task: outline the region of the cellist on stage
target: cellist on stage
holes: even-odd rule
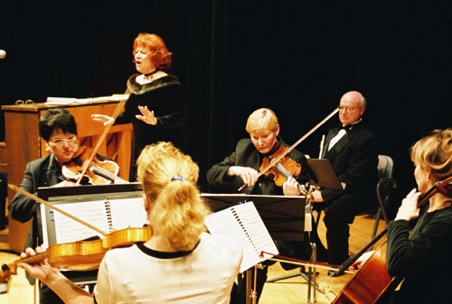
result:
[[[415,166],[414,173],[418,189],[413,189],[403,200],[394,221],[388,225],[388,240],[386,256],[388,273],[397,278],[404,278],[400,289],[394,293],[389,303],[452,303],[451,275],[452,271],[452,141],[452,127],[444,130],[435,130],[429,135],[416,142],[411,148],[411,159]],[[438,188],[425,205],[420,207],[419,197],[435,188]],[[365,261],[371,257],[373,252],[367,252],[351,266],[355,269],[359,268]],[[411,220],[417,220],[415,227],[410,232],[410,224]]]

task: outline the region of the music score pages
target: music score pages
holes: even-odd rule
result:
[[[205,223],[207,228],[212,235],[218,234],[232,236],[241,244],[243,251],[243,260],[240,268],[240,272],[244,272],[255,265],[266,260],[273,256],[267,255],[261,255],[262,251],[275,255],[279,254],[278,250],[266,227],[253,202],[246,202],[248,203],[239,204],[206,216]]]
[[[58,207],[84,221],[107,233],[113,229],[118,230],[128,228],[138,228],[147,223],[147,215],[144,206],[144,201],[142,197],[136,198],[124,198],[111,200],[107,199],[95,201],[71,203],[65,204],[59,204]],[[103,237],[99,233],[84,225],[56,211],[54,211],[54,217],[55,231],[57,243],[65,243],[83,240],[96,235]]]

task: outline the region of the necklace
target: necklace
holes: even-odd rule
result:
[[[152,80],[153,79],[153,75],[157,73],[159,70],[160,69],[155,69],[155,70],[149,73],[145,74],[144,75],[144,79],[148,80]]]

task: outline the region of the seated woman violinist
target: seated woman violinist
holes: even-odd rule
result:
[[[46,156],[32,161],[27,164],[25,170],[25,175],[21,184],[20,188],[29,193],[36,195],[38,187],[46,187],[58,185],[63,186],[73,185],[76,181],[78,166],[76,163],[80,157],[85,157],[92,150],[87,147],[80,147],[77,135],[77,126],[74,117],[67,110],[60,108],[50,109],[41,116],[39,123],[39,133],[46,143],[46,148],[50,153]],[[24,223],[33,218],[33,222],[24,247],[30,247],[34,248],[43,243],[43,239],[38,230],[38,224],[36,214],[36,202],[32,199],[19,193],[17,193],[8,205],[9,213],[14,220]],[[63,303],[54,293],[45,286],[41,286],[40,295],[41,298],[40,303]],[[63,175],[63,171],[74,180],[68,182],[68,177]],[[99,176],[95,176],[95,180],[101,180]],[[29,278],[30,283],[34,283],[33,279]],[[84,179],[84,184],[89,179]],[[122,181],[118,178],[115,182]],[[70,277],[70,271],[66,274]]]

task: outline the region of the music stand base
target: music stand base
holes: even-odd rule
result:
[[[265,282],[272,283],[283,280],[292,278],[297,277],[299,276],[303,278],[307,281],[309,281],[310,280],[309,275],[302,271],[301,267],[299,273],[283,276],[278,277],[273,279],[268,280]]]
[[[320,288],[316,282],[316,278],[318,274],[315,268],[309,267],[309,271],[307,275],[304,271],[303,273],[300,267],[300,273],[283,276],[268,280],[265,282],[273,283],[278,281],[300,276],[306,280],[308,284],[308,296],[307,294],[308,303],[312,303],[311,300],[312,296],[311,295],[311,289],[315,290],[314,291],[313,294],[314,298],[313,302],[315,303],[317,297],[316,292],[316,291],[320,291]],[[316,244],[312,242],[310,242],[310,243],[312,250],[312,261],[315,263],[317,259],[316,248]]]

